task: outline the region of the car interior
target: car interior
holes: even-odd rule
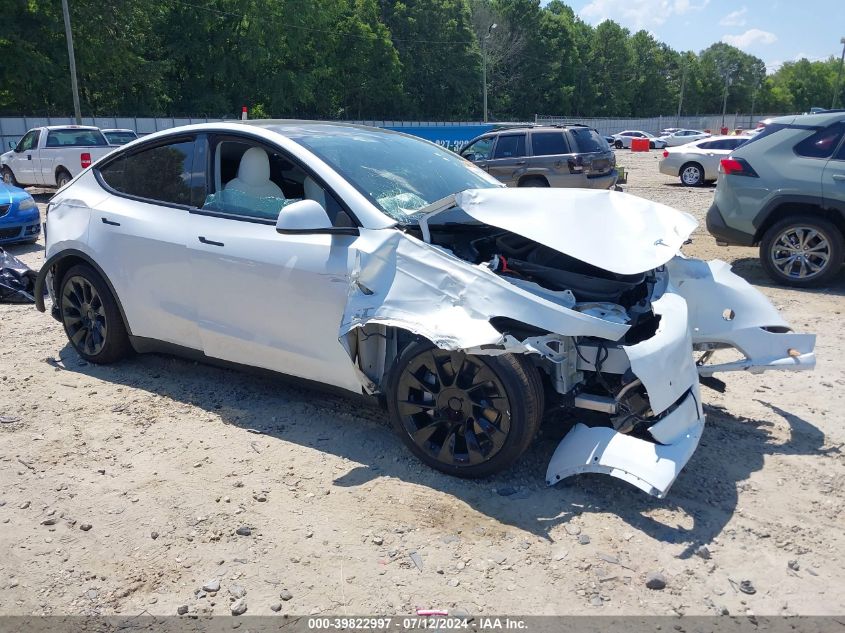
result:
[[[284,156],[253,144],[238,141],[224,140],[215,145],[213,156],[214,176],[211,192],[202,208],[266,220],[276,220],[281,210],[287,205],[298,200],[309,199],[319,202],[327,212],[333,223],[341,206],[320,185],[303,170]]]

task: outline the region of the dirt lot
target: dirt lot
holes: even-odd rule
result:
[[[619,153],[620,163],[630,169],[629,192],[694,213],[701,223],[687,254],[728,260],[777,305],[796,329],[818,333],[816,372],[726,376],[727,394],[704,390],[708,422],[701,445],[665,500],[656,500],[617,480],[587,475],[547,489],[542,477],[561,432],[548,427],[518,468],[492,480],[469,482],[445,477],[419,465],[392,434],[380,409],[291,385],[279,379],[244,374],[162,356],[143,356],[109,367],[86,365],[70,348],[59,324],[28,306],[0,305],[0,415],[18,420],[0,425],[0,614],[175,614],[182,605],[191,613],[229,614],[232,595],[245,591],[249,614],[374,614],[409,613],[418,606],[488,614],[844,614],[845,399],[844,273],[833,287],[807,292],[772,287],[763,276],[753,249],[716,247],[702,225],[714,188],[687,189],[656,171],[657,154]],[[43,245],[9,248],[36,270],[43,261]],[[662,591],[646,588],[647,575],[662,572],[668,585]],[[757,589],[753,596],[738,590],[745,579]],[[198,590],[217,579],[220,592]]]

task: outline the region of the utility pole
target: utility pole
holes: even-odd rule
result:
[[[493,29],[497,28],[497,24],[493,23],[488,29],[487,35],[482,38],[482,71],[483,93],[483,121],[488,123],[488,110],[487,77],[487,40],[491,37]]]
[[[676,122],[676,126],[680,128],[680,119],[682,110],[682,106],[684,94],[685,82],[687,70],[687,66],[685,63],[683,67],[682,78],[677,115]]]
[[[725,126],[726,106],[727,102],[728,90],[732,74],[736,71],[733,67],[727,67],[725,70],[725,83],[723,95],[723,104],[721,126],[723,129]]]
[[[72,35],[68,0],[62,0],[62,5],[68,50],[74,111],[76,124],[81,124],[81,115],[77,81],[76,68],[74,50]]]
[[[835,109],[838,96],[840,91],[842,76],[843,69],[843,65],[845,65],[845,36],[839,40],[843,45],[843,49],[838,73],[833,95],[831,109]]]

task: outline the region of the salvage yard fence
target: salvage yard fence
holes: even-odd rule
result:
[[[716,134],[721,127],[722,115],[687,116],[683,117],[665,116],[646,118],[599,118],[535,115],[534,124],[547,125],[581,123],[597,129],[600,133],[608,135],[627,129],[635,129],[657,134],[667,127],[677,127],[697,129],[710,129]],[[448,122],[381,120],[361,120],[348,122],[406,132],[456,150],[473,138],[496,126],[527,124],[527,122],[502,122],[452,121]],[[140,136],[183,125],[238,119],[197,117],[82,117],[82,124],[104,128],[125,128],[135,130]],[[72,117],[48,117],[0,117],[0,140],[3,152],[9,148],[9,143],[15,143],[31,128],[52,125],[69,125],[75,123]],[[739,128],[753,128],[758,121],[771,115],[753,115],[734,114],[725,116],[725,126],[732,130]]]
[[[657,135],[663,130],[670,127],[703,130],[709,130],[717,135],[722,127],[722,114],[712,114],[711,115],[681,116],[662,116],[646,118],[596,118],[567,116],[535,115],[535,124],[542,125],[562,125],[578,123],[594,128],[603,135],[611,135],[624,130],[640,130]],[[731,132],[737,129],[752,129],[756,127],[758,121],[776,115],[766,114],[737,114],[725,114],[724,125]]]

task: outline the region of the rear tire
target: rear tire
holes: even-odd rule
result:
[[[131,349],[125,324],[116,301],[104,279],[89,264],[78,264],[71,267],[62,278],[57,298],[62,322],[70,343],[81,357],[88,361],[99,364],[112,363],[129,355]]]
[[[684,186],[699,186],[703,184],[704,180],[704,169],[700,164],[692,162],[683,165],[679,171],[680,180]]]
[[[797,215],[782,220],[772,225],[764,234],[760,244],[760,259],[766,273],[777,283],[795,287],[810,287],[825,284],[838,274],[841,268],[845,251],[845,239],[838,227],[826,219],[811,215]]]
[[[545,178],[539,177],[530,177],[524,179],[519,183],[518,187],[534,187],[547,188],[550,186],[548,182]]]
[[[525,452],[537,434],[543,413],[543,387],[536,368],[520,356],[508,354],[497,356],[477,356],[440,350],[427,341],[415,341],[405,348],[395,361],[387,382],[386,395],[387,406],[393,427],[414,455],[430,467],[448,474],[468,478],[485,477],[508,468]]]
[[[66,171],[62,169],[58,172],[56,176],[57,186],[59,189],[63,187],[68,183],[69,183],[72,178],[70,174]]]
[[[16,180],[12,171],[7,167],[3,167],[2,172],[2,179],[5,184],[12,186],[18,187],[20,185]]]

